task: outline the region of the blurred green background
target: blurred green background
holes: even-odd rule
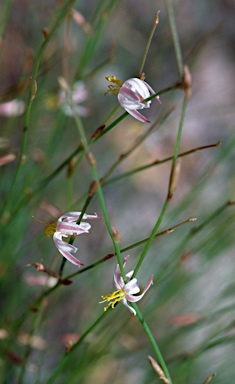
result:
[[[57,272],[62,258],[57,255],[52,238],[45,238],[44,223],[53,221],[61,214],[70,210],[81,211],[92,180],[90,170],[85,157],[71,175],[68,165],[39,191],[40,183],[64,162],[79,145],[80,141],[73,118],[66,116],[54,101],[60,91],[58,77],[63,76],[71,86],[81,79],[87,87],[89,97],[81,104],[89,108],[89,116],[82,118],[87,138],[91,136],[118,103],[112,94],[103,97],[109,83],[104,77],[114,75],[123,80],[138,76],[138,71],[155,13],[160,10],[159,24],[154,35],[144,69],[146,80],[157,92],[179,81],[171,34],[164,1],[138,0],[114,1],[81,1],[73,4],[81,19],[79,24],[71,17],[67,17],[53,35],[40,62],[37,78],[37,91],[32,105],[26,150],[27,158],[17,182],[8,212],[4,211],[19,159],[23,134],[24,115],[13,117],[0,116],[0,157],[13,152],[17,159],[1,167],[1,248],[0,271],[1,294],[0,329],[0,383],[18,384],[23,364],[27,360],[23,383],[46,383],[64,352],[66,342],[76,340],[103,312],[100,295],[112,292],[112,277],[116,262],[114,258],[77,276],[69,286],[63,286],[46,299],[40,312],[34,313],[31,306],[45,288],[36,284],[35,278],[43,274],[25,265],[40,262]],[[140,308],[159,345],[175,384],[201,384],[214,372],[213,384],[234,382],[235,263],[234,254],[235,207],[234,178],[235,151],[234,114],[235,83],[234,78],[234,19],[235,5],[232,0],[178,0],[173,2],[184,63],[189,66],[193,78],[192,95],[188,101],[180,152],[221,142],[221,146],[206,149],[183,157],[179,184],[159,231],[165,230],[191,217],[198,218],[196,222],[186,224],[155,240],[138,274],[140,285],[144,286],[150,275],[154,273],[154,285],[140,304]],[[140,323],[123,306],[118,305],[98,328],[88,336],[80,348],[72,354],[56,382],[76,384],[105,383],[149,384],[162,382],[150,366],[147,357],[154,354]],[[0,62],[0,103],[18,98],[27,103],[31,74],[43,37],[42,29],[51,27],[55,13],[63,2],[15,0],[0,2],[1,33]],[[105,185],[103,191],[111,223],[120,232],[120,247],[124,248],[149,236],[166,197],[170,171],[170,161]],[[162,106],[155,101],[145,115],[153,122],[168,111],[173,111],[130,156],[119,165],[112,176],[116,176],[140,166],[172,156],[179,122],[183,91],[176,90],[161,95]],[[111,165],[148,128],[129,116],[92,146],[101,178]],[[92,222],[91,234],[76,238],[79,258],[88,266],[114,250],[102,219]],[[126,271],[133,269],[144,245],[131,250]],[[95,195],[87,211],[101,215],[98,199]],[[88,41],[96,41],[88,61],[84,59]],[[65,276],[76,271],[75,266],[66,264]],[[28,317],[16,333],[18,323],[26,313]],[[38,338],[27,341],[30,331]]]

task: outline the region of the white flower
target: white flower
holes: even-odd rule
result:
[[[82,222],[79,224],[76,223],[80,216],[81,212],[68,212],[60,217],[58,220],[55,233],[54,232],[53,239],[55,244],[59,252],[69,261],[73,264],[79,266],[85,265],[71,254],[77,252],[77,248],[71,244],[68,243],[62,240],[63,237],[75,236],[84,233],[89,233],[91,226],[88,222]],[[90,215],[84,214],[82,219],[95,219],[99,217],[96,215]]]
[[[137,283],[137,279],[132,277],[134,271],[131,271],[128,273],[126,275],[127,282],[125,284],[122,277],[119,265],[117,265],[114,274],[114,286],[118,289],[111,294],[101,296],[103,300],[101,303],[106,301],[110,301],[107,307],[103,308],[106,310],[110,307],[113,309],[117,302],[121,301],[135,316],[136,312],[127,302],[136,302],[140,300],[144,295],[153,283],[153,276],[151,276],[146,286],[141,294],[137,295],[140,291],[140,289]],[[128,256],[123,258],[123,266],[125,267]]]

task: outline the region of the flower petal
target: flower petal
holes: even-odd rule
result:
[[[122,277],[121,274],[120,268],[118,264],[117,265],[114,274],[114,286],[118,289],[123,289],[125,285]],[[122,261],[123,265],[124,268],[129,257],[129,255],[128,255],[124,257]],[[126,275],[127,279],[131,277],[128,276]],[[131,273],[129,271],[129,273],[128,275]],[[133,270],[132,273],[133,275]]]
[[[81,214],[81,212],[68,212],[66,213],[60,217],[58,221],[62,221],[62,220],[67,222],[76,221],[78,220]],[[84,213],[82,217],[82,220],[87,219],[94,219],[98,218],[97,214],[93,215],[89,215],[85,213]]]
[[[143,291],[141,295],[136,296],[132,294],[126,295],[126,299],[131,302],[136,302],[140,300],[145,294],[150,287],[153,283],[153,277],[152,275],[148,282]]]
[[[152,89],[145,81],[141,80],[138,78],[130,78],[125,82],[121,88],[124,86],[128,87],[129,88],[134,92],[140,96],[144,99],[148,98],[150,96],[149,91],[149,89],[153,90]]]
[[[131,307],[128,303],[126,299],[125,298],[122,300],[122,304],[127,307],[130,311],[131,312],[135,315],[134,316],[136,315],[136,310],[135,312],[134,308]]]
[[[70,253],[65,251],[63,251],[60,249],[58,249],[59,251],[62,255],[64,257],[70,262],[75,265],[80,266],[84,266],[84,264],[82,263]]]
[[[55,244],[59,252],[69,261],[73,264],[80,266],[85,265],[82,263],[71,254],[71,252],[75,253],[77,252],[77,248],[71,244],[67,243],[62,240],[62,234],[59,232],[55,232],[53,238]]]
[[[61,232],[65,234],[74,234],[78,235],[84,233],[89,233],[89,228],[90,230],[91,226],[89,223],[82,223],[78,224],[64,221],[59,223],[58,222],[56,229],[59,232]]]
[[[138,120],[145,123],[150,123],[151,121],[149,120],[137,111],[132,109],[129,109],[125,108],[128,113]]]
[[[125,285],[125,290],[124,288],[126,295],[131,295],[136,294],[140,292],[140,289],[137,283],[137,279],[135,278],[134,278],[131,280],[126,284]]]
[[[123,289],[124,287],[124,282],[122,277],[121,274],[119,266],[117,264],[114,274],[114,286],[118,289]]]

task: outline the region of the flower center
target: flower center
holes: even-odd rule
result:
[[[108,88],[109,88],[107,92],[105,92],[105,96],[110,92],[114,95],[118,93],[120,89],[123,84],[123,82],[122,81],[117,79],[116,76],[113,76],[109,77],[105,77],[107,81],[114,83],[116,85],[109,85]]]
[[[120,289],[115,291],[110,294],[104,295],[100,297],[104,300],[99,303],[102,303],[108,301],[110,301],[108,305],[104,308],[104,311],[106,311],[110,306],[113,310],[115,306],[119,301],[120,301],[124,299],[126,295],[124,291]]]

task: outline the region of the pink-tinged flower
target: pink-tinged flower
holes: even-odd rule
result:
[[[151,122],[140,113],[136,110],[147,108],[149,108],[152,100],[146,101],[143,101],[151,96],[149,94],[155,94],[154,90],[150,86],[149,84],[142,80],[138,78],[131,78],[127,80],[123,83],[119,80],[116,79],[116,76],[112,76],[110,77],[106,77],[107,80],[115,84],[108,87],[109,89],[105,94],[105,95],[110,92],[114,94],[118,93],[118,100],[121,106],[131,115],[138,120],[142,122]],[[158,101],[160,97],[156,97]]]
[[[77,252],[77,248],[73,245],[66,242],[61,238],[66,237],[79,235],[85,233],[89,233],[91,226],[88,222],[82,222],[79,224],[76,223],[80,216],[81,212],[68,212],[60,217],[58,220],[55,233],[54,232],[53,239],[55,244],[59,252],[69,261],[73,264],[79,266],[83,266],[84,264],[74,257],[72,254]],[[84,214],[82,219],[95,219],[99,217],[96,215],[90,215]]]
[[[80,81],[75,83],[74,84],[71,91],[72,92],[71,96],[72,102],[74,105],[74,110],[75,108],[77,114],[81,116],[88,116],[90,111],[87,107],[80,105],[80,104],[88,98],[88,92],[86,87],[84,83]],[[61,90],[59,94],[58,100],[58,104],[66,115],[68,116],[72,116],[73,112],[70,107],[67,95],[65,90]]]
[[[137,279],[132,277],[134,271],[130,271],[130,272],[126,274],[127,283],[124,283],[121,273],[119,265],[117,265],[115,270],[114,277],[114,286],[118,289],[111,294],[101,296],[103,300],[101,303],[106,301],[110,301],[107,307],[104,308],[105,312],[109,307],[113,308],[120,301],[136,316],[136,312],[127,302],[136,302],[140,300],[144,295],[153,283],[153,277],[152,275],[147,284],[141,294],[137,295],[140,291],[140,289],[137,283]],[[123,258],[123,266],[125,267],[128,256]]]
[[[139,121],[144,122],[151,122],[136,110],[140,109],[149,108],[152,100],[147,101],[143,101],[150,97],[150,93],[153,94],[155,93],[153,89],[149,86],[149,84],[144,81],[137,78],[131,78],[124,82],[124,83],[120,89],[118,96],[118,100],[121,106],[130,114]]]
[[[16,99],[3,103],[0,104],[0,114],[1,116],[10,117],[14,117],[19,116],[24,113],[25,109],[25,103],[22,101]]]

